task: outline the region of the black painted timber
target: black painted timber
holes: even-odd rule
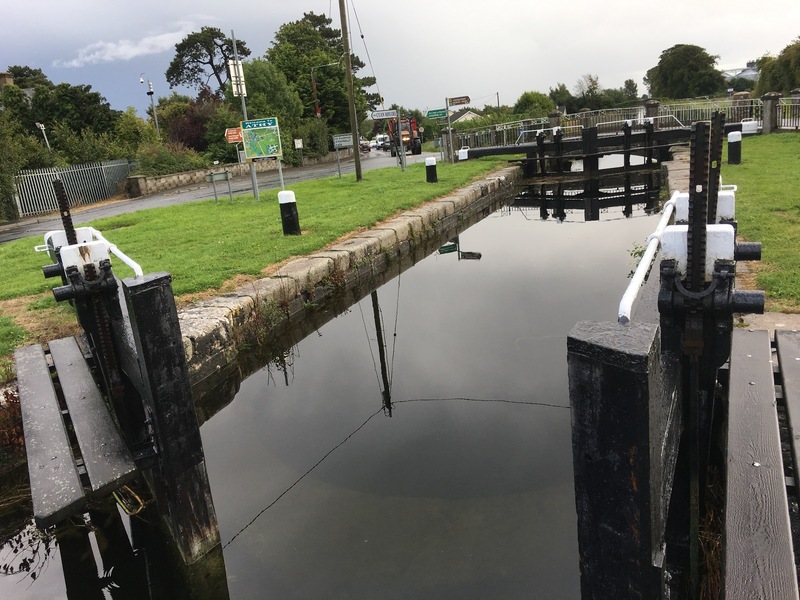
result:
[[[797,477],[798,456],[800,456],[800,331],[775,330],[775,339],[780,368],[782,391],[785,404],[789,430],[793,434],[789,436],[795,469],[795,477]]]
[[[769,333],[764,330],[751,331],[734,329],[731,352],[728,408],[724,548],[724,591],[726,600],[750,599],[781,600],[798,598],[797,574],[795,570],[777,412]]]
[[[30,481],[35,524],[42,529],[52,526],[84,507],[86,502],[84,491],[74,462],[61,411],[43,349],[41,345],[32,345],[15,349],[15,359]]]
[[[129,451],[119,433],[74,336],[48,342],[49,348],[59,379],[60,384],[90,482],[93,495],[97,497],[106,496],[136,476],[136,468]]]
[[[155,497],[165,523],[168,527],[185,564],[193,564],[220,544],[220,535],[210,490],[195,405],[191,389],[176,306],[169,273],[151,273],[144,276],[124,279],[122,285],[129,316],[135,349],[142,375],[142,402],[154,430],[157,450],[157,461],[152,467],[144,470],[144,474]]]
[[[567,341],[570,399],[572,414],[572,439],[582,596],[584,600],[618,598],[660,598],[665,586],[665,532],[680,437],[681,409],[677,358],[662,352],[658,324],[633,322],[628,325],[600,322],[579,322],[570,333]]]

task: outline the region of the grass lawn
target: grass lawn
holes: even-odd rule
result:
[[[767,291],[767,310],[781,312],[800,312],[800,134],[783,133],[774,135],[745,137],[742,142],[742,159],[739,165],[722,164],[723,183],[737,185],[736,208],[739,235],[747,240],[762,242],[762,259],[760,263],[749,263],[756,272],[756,288]]]
[[[373,226],[400,211],[410,209],[430,200],[443,196],[492,171],[508,165],[508,156],[455,163],[437,163],[438,184],[426,183],[425,164],[410,164],[404,172],[394,167],[366,172],[361,182],[356,182],[354,174],[293,184],[302,236],[284,236],[276,189],[261,192],[259,202],[251,196],[236,196],[231,204],[226,197],[216,204],[213,199],[131,213],[95,221],[89,224],[141,265],[144,272],[166,271],[172,275],[175,295],[183,298],[224,288],[226,283],[249,277],[257,278],[271,267],[291,257],[314,252],[348,233]],[[42,341],[63,335],[76,325],[69,305],[55,303],[50,291],[61,280],[43,278],[41,267],[50,262],[46,254],[34,253],[33,246],[43,243],[41,237],[32,237],[0,245],[3,285],[0,291],[0,382],[10,376],[10,356],[16,346],[27,341]],[[134,274],[127,266],[112,257],[115,272],[121,279]]]

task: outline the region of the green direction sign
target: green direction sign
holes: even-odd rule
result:
[[[440,109],[435,109],[427,111],[426,117],[430,119],[435,119],[446,118],[447,114],[446,108],[442,108]]]
[[[279,128],[277,118],[262,119],[250,120],[241,122],[242,135],[245,154],[247,160],[259,159],[263,158],[282,157],[282,151]]]

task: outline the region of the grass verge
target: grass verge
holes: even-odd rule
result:
[[[359,183],[353,174],[293,184],[302,236],[284,236],[276,189],[261,192],[259,202],[249,195],[236,196],[231,204],[226,198],[215,204],[214,199],[130,213],[98,220],[89,224],[103,233],[107,239],[139,263],[145,272],[167,271],[172,275],[175,295],[183,299],[216,292],[251,278],[258,278],[291,257],[309,254],[352,232],[368,228],[398,213],[447,194],[508,164],[508,157],[495,157],[456,163],[437,163],[438,184],[426,183],[425,164],[410,164],[405,171],[389,168],[366,172]],[[0,291],[0,366],[1,379],[7,379],[12,348],[27,341],[43,341],[68,334],[76,322],[68,307],[55,304],[50,291],[60,280],[42,278],[41,267],[50,262],[46,255],[34,253],[33,246],[43,243],[40,238],[31,237],[0,245],[0,262],[3,266],[4,285]],[[127,266],[112,258],[115,273],[122,278],[134,274]]]
[[[762,261],[748,264],[755,272],[755,286],[767,292],[767,311],[800,313],[800,135],[788,133],[747,137],[743,139],[741,165],[722,165],[723,182],[737,185],[736,208],[739,235],[745,239],[762,242]]]

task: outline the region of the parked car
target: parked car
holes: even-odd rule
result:
[[[360,151],[364,152],[368,152],[371,151],[370,144],[367,140],[362,140],[359,145],[360,149]]]

